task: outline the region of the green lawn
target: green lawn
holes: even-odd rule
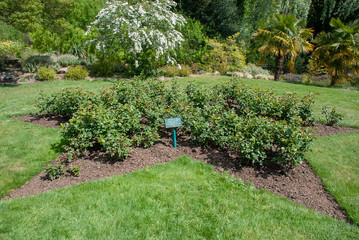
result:
[[[306,157],[312,166],[314,170],[321,178],[326,187],[334,196],[339,203],[347,212],[350,218],[354,220],[355,223],[359,224],[359,132],[339,135],[320,138],[316,139],[312,151],[308,153]]]
[[[60,137],[60,131],[58,130],[45,128],[21,122],[11,119],[14,116],[30,114],[38,111],[34,106],[34,100],[38,98],[40,89],[46,92],[58,91],[66,87],[79,87],[96,90],[101,89],[102,86],[109,86],[111,82],[105,81],[93,81],[95,82],[85,81],[78,82],[70,81],[59,81],[55,82],[49,82],[38,84],[31,84],[12,86],[0,86],[0,181],[0,198],[8,194],[10,190],[19,187],[36,175],[48,164],[50,160],[55,158],[59,153],[52,145],[57,143]]]
[[[88,183],[27,198],[0,202],[0,239],[24,239],[49,238],[53,236],[76,239],[89,238],[119,237],[131,239],[146,238],[183,238],[192,239],[245,238],[276,239],[281,238],[304,239],[355,239],[359,238],[359,228],[316,213],[266,191],[255,190],[213,172],[208,166],[183,159],[163,166],[156,166],[148,172],[142,171],[106,180]],[[55,146],[60,138],[60,131],[20,122],[10,117],[35,113],[34,101],[42,90],[48,93],[67,87],[79,87],[90,90],[100,90],[109,86],[112,81],[56,81],[37,84],[30,84],[15,86],[0,86],[0,197],[7,195],[11,190],[20,186],[40,172],[59,152]],[[359,225],[358,152],[359,133],[320,138],[314,142],[313,151],[306,155],[315,170],[338,201],[347,211],[354,222]],[[337,110],[347,116],[342,124],[359,128],[359,92],[339,89],[333,89],[260,80],[242,80],[253,86],[273,88],[281,92],[294,91],[303,96],[314,91],[320,94],[317,98],[316,111],[323,105],[336,106]],[[205,78],[179,78],[179,83],[184,85],[191,81],[204,86],[213,86],[231,79],[227,77],[207,77]]]
[[[226,175],[215,173],[209,165],[183,157],[173,162],[128,174],[104,180],[82,184],[69,188],[57,190],[26,198],[0,202],[1,219],[0,224],[0,238],[5,239],[163,239],[355,239],[359,237],[359,228],[333,219],[325,215],[317,213],[302,206],[263,190],[258,190]]]

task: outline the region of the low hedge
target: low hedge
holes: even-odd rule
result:
[[[182,116],[183,126],[178,130],[189,136],[195,143],[205,146],[209,145],[224,149],[235,151],[245,160],[260,164],[275,163],[287,168],[291,168],[302,162],[304,153],[308,150],[312,138],[308,131],[302,129],[302,124],[309,121],[313,121],[313,95],[301,98],[291,93],[280,95],[271,90],[264,90],[252,88],[235,81],[210,89],[198,87],[192,84],[188,86],[182,92],[176,83],[166,87],[162,81],[122,80],[110,88],[98,94],[92,93],[79,89],[67,89],[49,96],[41,96],[37,103],[41,111],[50,114],[60,114],[72,117],[69,123],[64,125],[63,138],[67,145],[68,160],[70,161],[79,154],[96,146],[100,146],[103,151],[107,151],[113,156],[120,158],[125,158],[133,146],[151,147],[159,137],[165,118]]]

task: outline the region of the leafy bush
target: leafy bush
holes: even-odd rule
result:
[[[245,58],[244,51],[238,44],[237,39],[239,34],[235,34],[235,35],[228,37],[225,42],[221,42],[215,39],[209,39],[208,45],[213,48],[202,57],[203,65],[206,70],[211,72],[218,71],[223,75],[227,72],[239,71],[244,67],[245,63]]]
[[[36,73],[38,79],[44,81],[51,81],[56,79],[56,74],[55,70],[51,67],[41,66]]]
[[[58,57],[57,62],[59,64],[63,67],[71,66],[72,65],[76,65],[80,64],[80,62],[79,58],[73,55],[66,54],[68,55],[60,55],[62,56]]]
[[[51,57],[50,55],[34,55],[25,60],[22,64],[22,67],[25,73],[26,72],[35,73],[40,67],[44,66],[48,67],[56,65],[55,64],[55,63]]]
[[[23,62],[27,61],[25,60],[31,57],[32,56],[39,55],[39,52],[33,48],[29,47],[27,47],[23,49],[22,50],[20,54],[20,58],[22,62]]]
[[[40,92],[40,97],[36,101],[36,105],[40,110],[40,111],[44,113],[56,115],[60,115],[66,117],[72,117],[74,113],[78,111],[80,107],[89,103],[94,103],[98,101],[98,97],[95,93],[88,92],[78,88],[73,89],[71,88],[64,88],[61,92],[55,93],[49,96],[45,96],[43,92]]]
[[[25,34],[13,27],[14,26],[9,25],[2,21],[0,21],[0,41],[6,41],[8,40],[18,42],[23,42],[25,38]]]
[[[343,115],[337,112],[335,108],[333,108],[330,112],[327,106],[324,106],[322,109],[322,113],[325,117],[327,125],[333,125],[337,124],[342,120],[343,116]]]
[[[20,53],[22,48],[22,46],[17,42],[10,41],[6,41],[4,42],[0,42],[0,71],[2,67],[6,60],[16,59]]]
[[[162,75],[166,77],[172,77],[176,76],[185,77],[189,76],[192,72],[192,68],[186,65],[176,66],[171,65],[167,65],[165,66],[160,68],[160,75]]]
[[[181,65],[181,69],[178,70],[178,75],[181,77],[188,77],[192,72],[192,70],[189,66],[185,65]]]
[[[311,135],[301,127],[303,123],[312,119],[312,96],[306,97],[302,99],[291,93],[278,95],[272,90],[263,90],[248,87],[236,81],[210,89],[198,87],[193,84],[188,85],[182,92],[176,83],[166,87],[162,81],[145,81],[137,80],[121,80],[112,87],[98,94],[89,93],[79,89],[68,89],[48,97],[41,97],[37,104],[43,112],[55,114],[64,113],[73,116],[69,123],[64,126],[63,137],[66,143],[67,157],[68,161],[72,161],[75,157],[87,150],[100,147],[104,151],[108,151],[111,156],[118,158],[125,158],[133,146],[151,147],[160,136],[164,117],[182,116],[183,126],[181,132],[190,136],[193,141],[200,145],[209,145],[237,152],[242,158],[257,164],[265,164],[272,162],[285,167],[293,167],[302,162],[304,153],[308,148],[311,141]]]
[[[161,68],[160,69],[161,73],[162,72],[161,76],[162,75],[166,77],[173,77],[178,76],[179,72],[179,68],[180,67],[171,65],[167,65],[165,66]]]
[[[249,64],[245,66],[244,66],[242,71],[245,72],[249,73],[250,74],[253,76],[260,75],[269,76],[271,75],[269,71],[260,67],[257,66],[253,64]]]
[[[101,60],[96,62],[91,65],[91,74],[96,76],[103,77],[109,77],[114,75],[115,71],[115,66],[113,61],[109,60]]]
[[[49,165],[47,169],[44,170],[44,173],[45,171],[47,177],[52,180],[59,178],[60,176],[64,174],[64,165],[60,164],[58,165]]]
[[[67,79],[74,80],[78,80],[85,79],[89,75],[88,71],[85,67],[81,65],[76,65],[78,66],[73,66],[69,68],[65,75],[66,80]]]

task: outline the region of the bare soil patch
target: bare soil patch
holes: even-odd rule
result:
[[[65,118],[61,117],[63,116],[58,116],[43,114],[40,114],[36,115],[30,115],[15,117],[15,119],[21,121],[45,127],[54,128],[60,128],[61,124],[68,122],[69,119]]]
[[[301,165],[297,166],[289,175],[284,174],[280,169],[274,166],[250,166],[242,165],[239,156],[231,152],[210,148],[202,148],[194,145],[183,136],[178,139],[178,149],[174,149],[171,142],[169,133],[151,148],[134,148],[127,159],[120,161],[111,158],[105,153],[96,151],[94,152],[87,152],[82,158],[71,163],[70,166],[78,165],[81,169],[80,176],[76,177],[68,173],[53,181],[48,180],[43,171],[31,180],[18,189],[14,190],[10,195],[3,198],[4,200],[32,195],[58,188],[66,187],[85,182],[107,178],[111,176],[125,174],[161,163],[169,162],[182,155],[187,155],[194,159],[201,160],[207,163],[212,164],[217,171],[222,172],[226,171],[241,179],[246,182],[251,182],[257,188],[262,188],[287,198],[297,203],[302,204],[321,213],[327,214],[332,217],[341,220],[349,221],[345,213],[330,194],[326,190],[318,176],[312,170],[309,164],[305,162]],[[38,125],[49,127],[58,127],[67,120],[60,117],[44,115],[32,115],[30,116],[17,117],[16,119]],[[357,131],[358,129],[334,126],[327,126],[321,123],[316,123],[316,130],[312,130],[318,136],[324,136],[353,131]]]

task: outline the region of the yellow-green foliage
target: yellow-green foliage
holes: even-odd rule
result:
[[[163,67],[159,70],[162,70],[163,74],[163,76],[168,77],[173,77],[178,75],[178,66],[173,66],[167,65]]]
[[[44,81],[51,81],[56,79],[56,74],[55,70],[51,67],[49,67],[43,66],[39,68],[36,74],[38,79]]]
[[[192,71],[191,67],[190,67],[186,65],[181,65],[181,69],[178,70],[178,75],[182,77],[188,77],[192,72]]]
[[[75,65],[77,66],[70,67],[66,73],[65,76],[66,79],[74,80],[78,80],[85,79],[89,75],[87,70],[84,66],[80,65]]]
[[[189,66],[185,65],[181,65],[181,68],[175,65],[167,65],[159,69],[162,71],[162,75],[166,77],[171,77],[178,76],[185,77],[189,76],[192,72],[191,68]]]
[[[21,44],[20,44],[17,42],[12,41],[8,40],[9,41],[0,42],[0,60],[13,59],[17,57],[20,54],[21,50]]]
[[[208,45],[212,47],[211,51],[202,57],[202,61],[204,62],[203,66],[205,70],[213,72],[214,71],[219,71],[222,75],[229,71],[238,71],[242,69],[245,65],[245,58],[244,51],[237,39],[238,39],[239,33],[229,37],[223,42],[222,42],[217,39],[209,39]]]
[[[312,56],[309,60],[308,67],[308,72],[313,75],[322,74],[328,74],[328,72],[325,66],[323,65],[318,64],[318,59],[317,61],[316,57]]]

